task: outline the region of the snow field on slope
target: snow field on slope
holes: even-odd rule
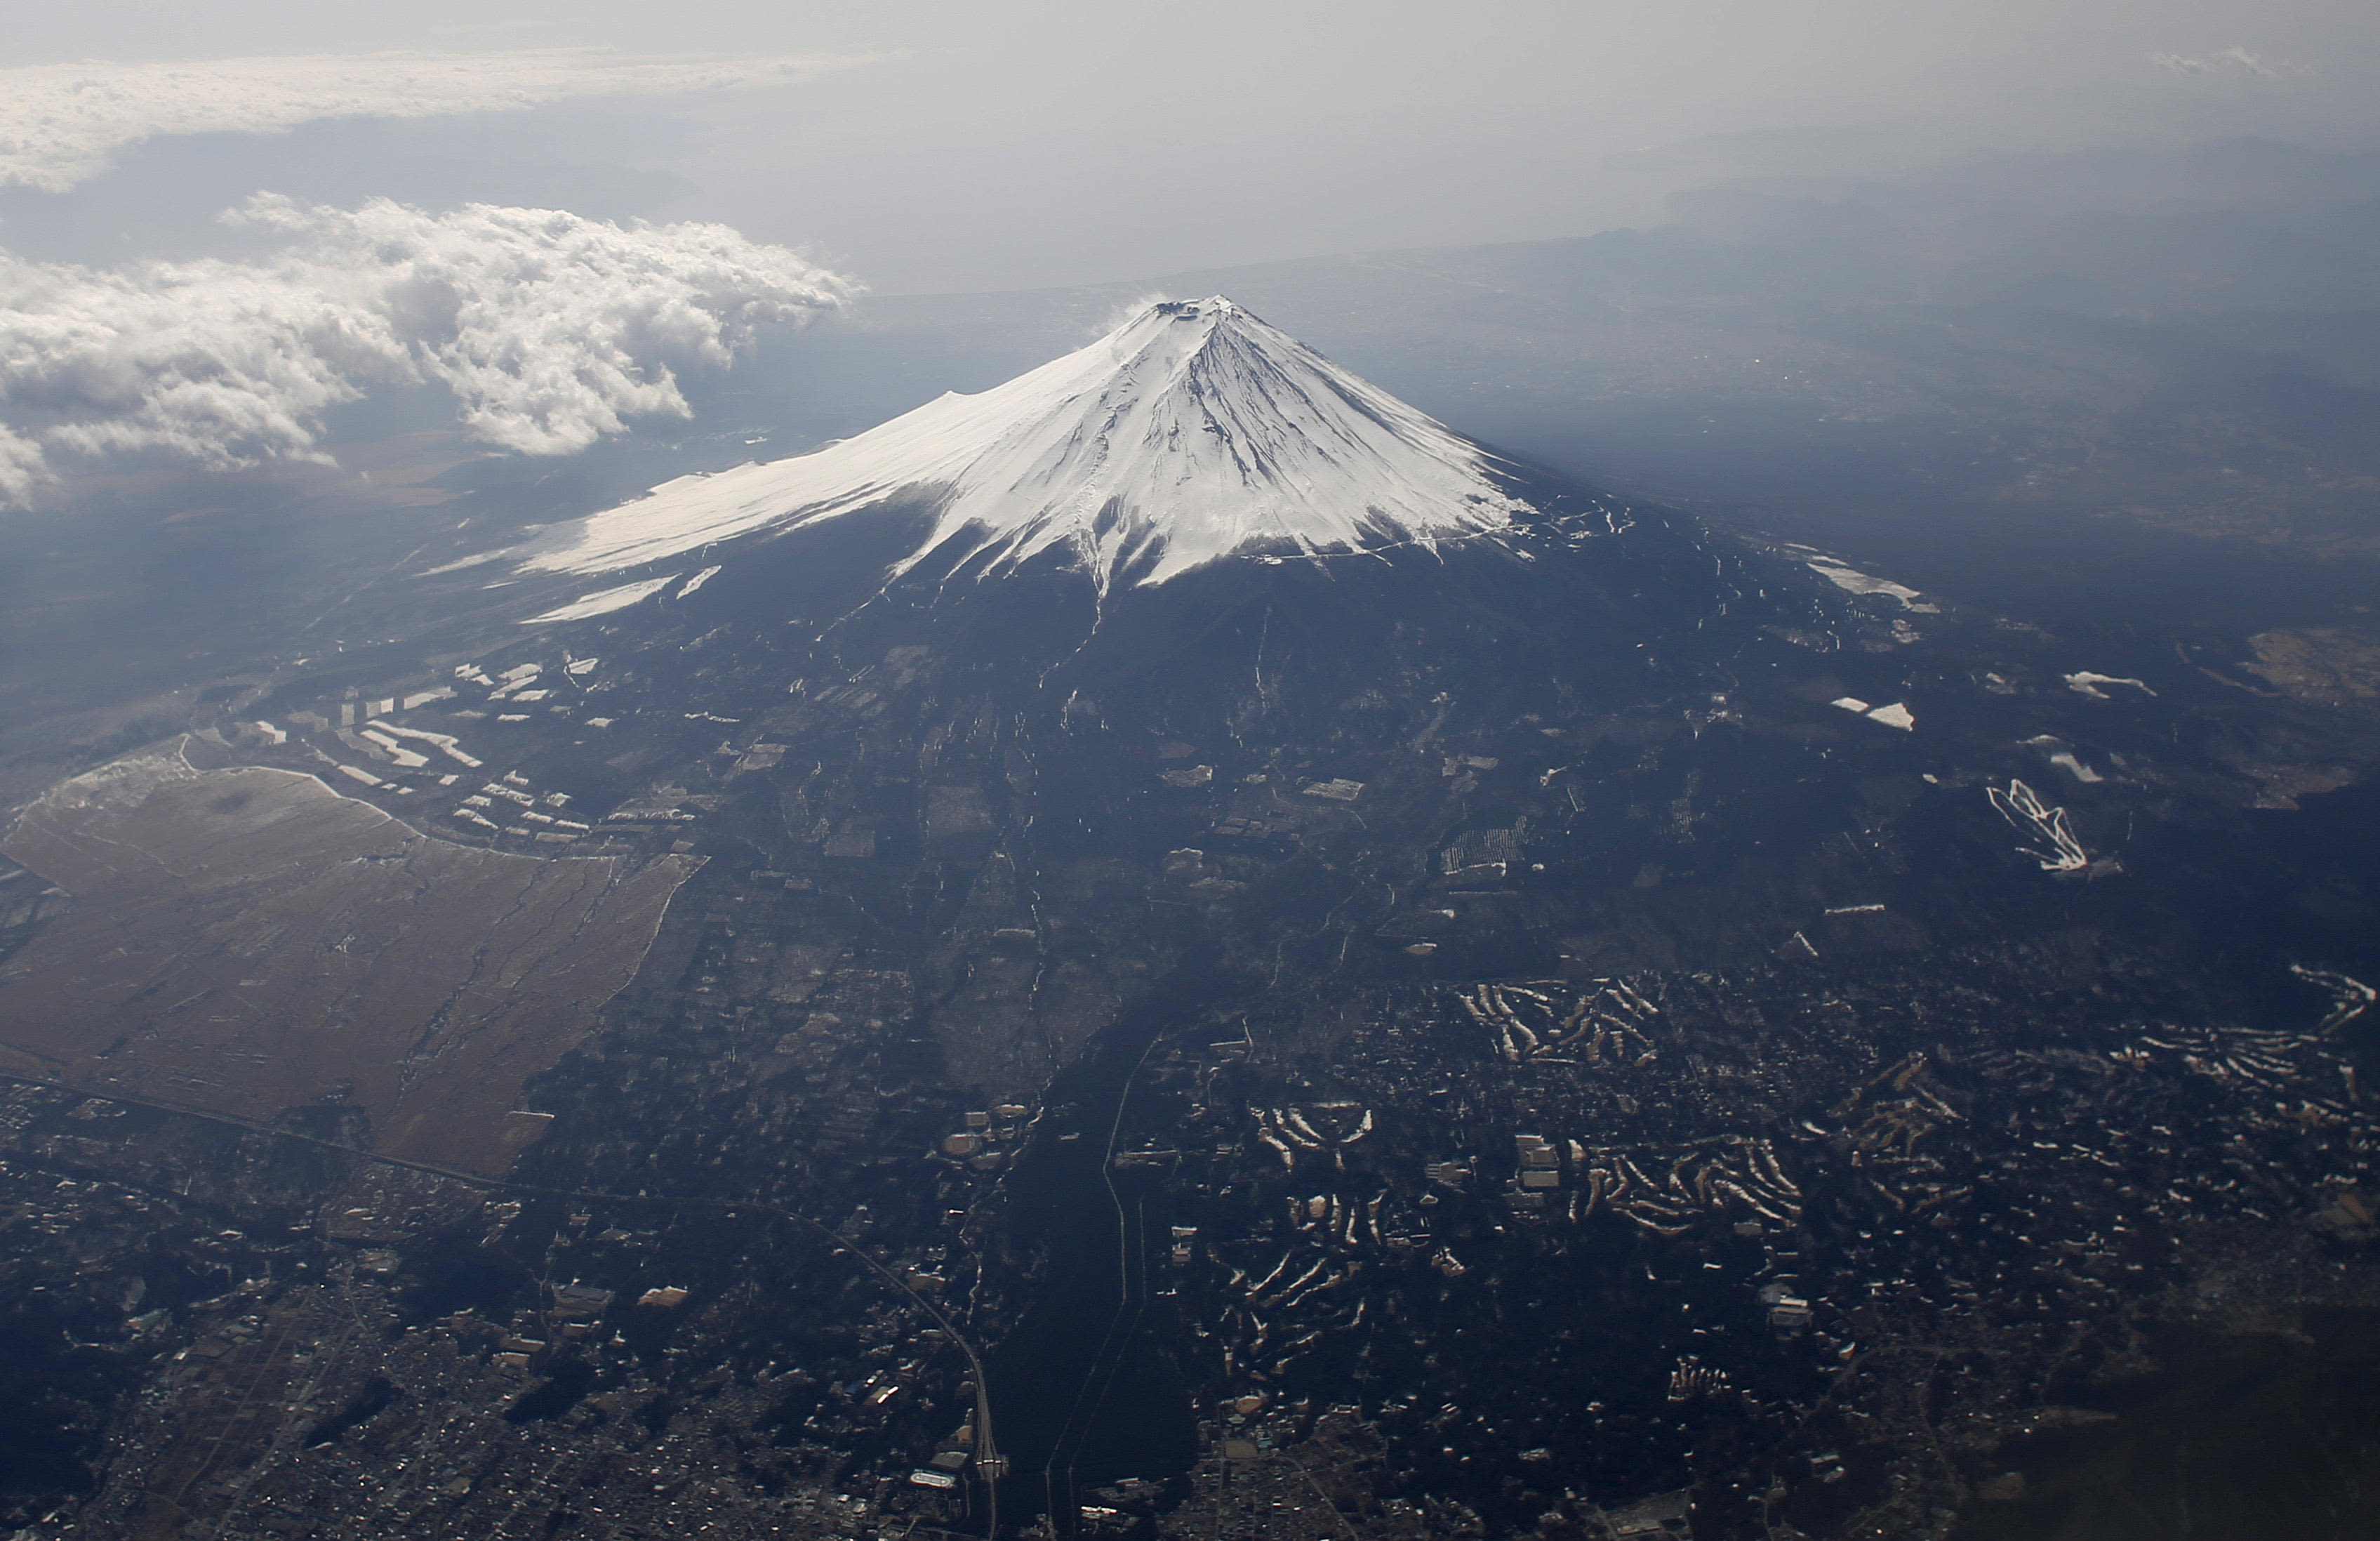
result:
[[[1153,305],[1093,344],[977,396],[947,395],[865,434],[797,458],[671,481],[642,498],[578,522],[527,559],[530,569],[586,574],[623,570],[768,529],[793,529],[897,499],[927,499],[938,515],[931,535],[896,571],[949,544],[996,573],[1062,546],[1104,586],[1123,576],[1152,585],[1242,549],[1349,550],[1475,534],[1502,528],[1528,508],[1499,486],[1487,452],[1220,297]]]

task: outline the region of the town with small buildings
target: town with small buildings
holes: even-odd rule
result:
[[[2170,696],[2079,690],[2049,642],[1930,609],[1933,653],[1889,594],[1852,602],[1829,643],[1777,637],[1768,676],[1610,713],[1554,702],[1468,708],[1451,680],[1421,722],[1365,698],[1265,738],[1150,701],[1076,694],[1036,718],[947,657],[904,644],[844,664],[796,648],[773,670],[710,634],[651,639],[608,617],[366,677],[295,664],[226,693],[157,775],[310,778],[446,850],[670,877],[648,923],[601,919],[607,985],[513,1019],[383,1022],[404,1079],[459,1054],[490,1099],[389,1131],[405,1093],[313,1082],[300,1106],[256,1113],[255,1078],[300,1074],[221,1051],[197,1009],[73,1078],[14,1058],[0,1103],[0,1205],[11,1292],[58,1348],[47,1395],[65,1478],[23,1535],[820,1536],[1999,1536],[2048,1458],[2110,1419],[2099,1393],[2188,1335],[2308,1332],[2313,1312],[2380,1307],[2368,984],[2315,960],[2228,995],[2139,939],[2149,809],[2256,807],[2292,728],[2160,770]],[[17,849],[0,887],[12,979],[52,967],[41,854]],[[362,892],[357,913],[487,875],[437,875],[413,847],[342,860],[418,876]],[[508,899],[487,922],[486,970],[516,946]],[[267,907],[285,879],[261,866],[237,877]],[[325,948],[364,967],[368,931]]]

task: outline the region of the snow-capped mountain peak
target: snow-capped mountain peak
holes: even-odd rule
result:
[[[923,503],[936,512],[932,532],[902,569],[938,551],[991,574],[1060,547],[1100,583],[1154,584],[1233,553],[1355,550],[1475,535],[1504,527],[1527,507],[1504,490],[1486,451],[1222,298],[1155,303],[1092,344],[978,395],[947,395],[862,434],[797,458],[672,481],[641,498],[564,528],[527,562],[534,569],[588,574],[647,567],[738,536],[791,529],[896,501]]]

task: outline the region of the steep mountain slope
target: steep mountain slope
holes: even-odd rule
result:
[[[926,503],[936,514],[929,536],[898,566],[905,571],[933,553],[978,574],[1006,571],[1047,551],[1062,550],[1101,584],[1158,584],[1231,553],[1342,551],[1449,541],[1501,530],[1529,509],[1504,486],[1507,467],[1435,421],[1341,369],[1223,298],[1153,304],[1098,341],[978,396],[948,395],[865,434],[798,458],[672,482],[643,498],[577,524],[540,547],[527,562],[530,569],[591,575],[665,561],[736,536],[790,530],[891,502]]]

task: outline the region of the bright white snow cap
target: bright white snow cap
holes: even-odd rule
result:
[[[903,497],[923,500],[940,514],[931,536],[896,571],[954,541],[953,556],[985,556],[987,571],[1003,571],[1054,546],[1066,546],[1102,587],[1127,573],[1150,585],[1242,549],[1341,550],[1435,541],[1501,529],[1529,508],[1498,485],[1487,452],[1220,297],[1154,304],[1099,341],[977,396],[950,394],[862,434],[798,458],[675,480],[624,506],[565,527],[526,561],[529,569],[586,574],[626,569],[757,531],[792,529]]]

